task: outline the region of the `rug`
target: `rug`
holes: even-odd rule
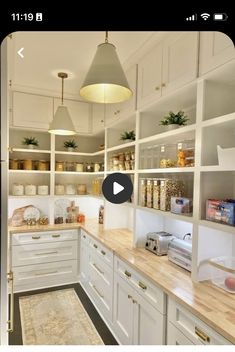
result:
[[[19,301],[23,343],[25,345],[103,345],[103,342],[87,313],[83,307],[74,289],[73,288],[26,296],[20,297]]]

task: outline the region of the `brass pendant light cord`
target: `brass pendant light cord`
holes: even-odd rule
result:
[[[62,100],[61,98],[62,102],[62,106],[63,105],[64,95],[64,79],[62,76]]]
[[[105,43],[108,43],[108,31],[106,31],[105,34]]]

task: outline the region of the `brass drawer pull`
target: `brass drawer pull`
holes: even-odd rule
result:
[[[98,290],[94,284],[93,287],[94,289],[101,298],[105,298],[104,297]]]
[[[156,87],[155,88],[156,91],[160,89],[158,86]]]
[[[132,299],[132,297],[129,293],[128,295],[128,299]]]
[[[102,250],[101,249],[101,253],[104,255],[106,255],[106,252]]]
[[[86,237],[87,236],[83,235],[83,238],[86,239]]]
[[[42,237],[40,236],[32,236],[32,239],[40,239]]]
[[[104,272],[100,269],[99,268],[95,263],[93,263],[93,267],[101,274],[104,275]]]
[[[205,333],[197,327],[195,327],[195,334],[204,341],[209,343],[210,341],[210,337]]]
[[[39,256],[53,254],[58,254],[58,251],[51,251],[51,252],[37,253],[34,255]]]
[[[52,234],[52,237],[54,238],[58,238],[62,235],[58,234]]]
[[[147,286],[140,281],[139,280],[139,284],[138,282],[140,288],[142,288],[144,290],[148,289],[147,288]]]
[[[11,285],[10,302],[10,319],[6,322],[8,323],[8,327],[7,332],[13,332],[14,330],[14,287],[13,282],[14,276],[13,278],[13,273],[11,270],[8,274],[7,272],[7,280]]]
[[[99,247],[95,244],[93,244],[93,247],[97,249]]]
[[[138,302],[134,299],[132,299],[133,304],[137,304]]]
[[[125,270],[125,272],[124,272],[126,276],[130,278],[131,277],[131,273],[129,271]]]
[[[33,275],[37,276],[41,276],[49,274],[54,274],[58,272],[59,271],[53,271],[49,272],[41,273],[36,273]]]
[[[162,87],[166,87],[166,84],[164,83],[162,83]]]

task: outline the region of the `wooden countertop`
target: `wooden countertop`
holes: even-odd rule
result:
[[[115,254],[131,266],[149,279],[171,297],[234,344],[235,344],[235,295],[227,293],[223,290],[216,287],[209,282],[193,283],[191,279],[190,275],[187,271],[168,261],[167,256],[159,257],[147,251],[143,248],[132,248],[132,232],[126,229],[120,229],[104,230],[102,225],[97,224],[97,220],[88,220],[83,224],[72,224],[35,226],[9,227],[9,234],[17,233],[54,230],[73,229],[81,227],[93,237],[98,240],[108,248],[115,252]]]

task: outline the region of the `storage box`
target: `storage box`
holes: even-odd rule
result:
[[[235,294],[235,257],[232,257],[225,256],[221,257],[213,258],[208,261],[210,265],[211,269],[211,279],[212,283],[228,292]]]
[[[206,212],[206,218],[207,220],[219,222],[235,226],[235,200],[228,200],[226,201],[213,199],[209,199],[208,201],[207,199]]]
[[[217,149],[219,166],[226,168],[235,168],[235,147],[231,148],[228,148],[224,149],[217,145]]]
[[[177,214],[185,214],[189,215],[192,214],[193,207],[192,203],[192,199],[181,197],[171,197],[171,212]]]

